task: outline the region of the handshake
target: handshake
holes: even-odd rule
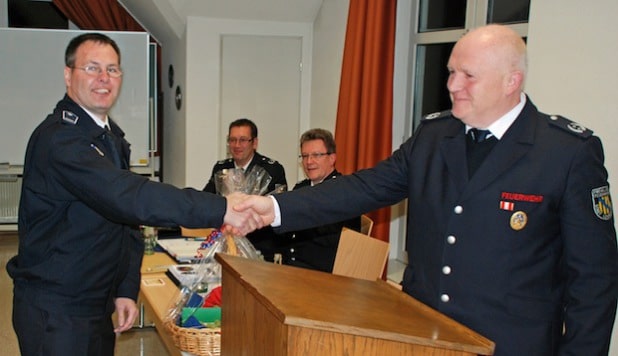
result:
[[[236,235],[245,235],[255,230],[263,227],[272,224],[275,218],[275,206],[272,198],[268,196],[250,195],[238,192],[234,192],[226,196],[227,204],[226,212],[224,218],[225,230]]]

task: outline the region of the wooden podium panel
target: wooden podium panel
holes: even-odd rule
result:
[[[494,343],[464,326],[428,307],[382,281],[366,281],[306,269],[251,260],[217,253],[216,258],[223,266],[221,351],[223,355],[426,355],[440,356],[461,355],[492,355],[494,348]]]

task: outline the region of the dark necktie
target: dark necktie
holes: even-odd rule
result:
[[[470,134],[474,142],[478,143],[482,142],[492,133],[488,130],[484,130],[473,128],[469,130],[469,134]]]
[[[112,157],[111,157],[113,162],[115,166],[119,168],[123,168],[121,162],[122,162],[117,145],[116,140],[108,125],[105,125],[106,134],[104,134],[104,138],[106,145],[107,145]]]
[[[468,171],[469,177],[470,179],[480,166],[495,144],[498,140],[493,136],[488,136],[492,133],[488,130],[482,130],[473,128],[468,131],[468,142],[466,150],[467,151]]]

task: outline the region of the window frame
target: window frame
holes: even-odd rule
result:
[[[477,27],[487,24],[487,13],[489,6],[489,0],[468,0],[466,6],[466,15],[464,28],[440,30],[418,33],[420,6],[420,0],[397,0],[397,29],[395,49],[394,93],[393,108],[393,150],[397,149],[404,142],[412,136],[422,117],[419,108],[415,107],[415,102],[421,102],[423,93],[416,90],[418,75],[416,62],[420,60],[418,50],[418,46],[440,43],[453,43],[470,30]],[[390,259],[403,264],[407,264],[407,255],[405,245],[407,230],[406,224],[407,220],[406,200],[392,207],[391,212],[390,236],[391,250]],[[527,22],[505,24],[523,37],[527,37],[529,17]],[[446,82],[444,86],[446,91]]]

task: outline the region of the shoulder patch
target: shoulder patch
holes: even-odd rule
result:
[[[421,120],[421,121],[432,120],[440,118],[447,117],[451,116],[451,110],[444,110],[446,111],[435,112],[424,116]]]
[[[226,158],[228,159],[225,159],[217,161],[218,166],[219,165],[224,164],[227,162],[231,162],[232,159],[230,158]]]
[[[592,189],[591,193],[594,213],[599,219],[606,220],[610,220],[613,215],[613,211],[611,199],[609,189],[608,185]]]
[[[276,163],[276,161],[269,158],[265,156],[261,157],[261,159],[262,161],[272,165]]]
[[[559,115],[548,115],[548,120],[551,125],[561,129],[570,133],[577,136],[584,138],[590,137],[593,133],[593,131],[578,123],[570,120],[566,118]]]
[[[79,118],[76,114],[70,111],[64,110],[62,114],[62,118],[63,122],[75,125],[78,122]]]

